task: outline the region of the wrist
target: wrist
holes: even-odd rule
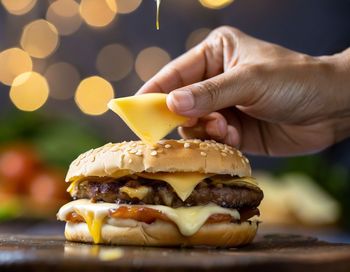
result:
[[[333,124],[335,141],[338,142],[350,136],[350,48],[340,53],[336,54],[332,56],[328,56],[320,57],[321,61],[326,63],[332,67],[331,71],[331,75],[329,75],[329,79],[331,82],[330,89],[328,90],[331,94],[330,98],[329,105],[332,109],[330,116],[330,122]]]

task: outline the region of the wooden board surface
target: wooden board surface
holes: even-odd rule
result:
[[[62,236],[38,236],[0,235],[0,271],[87,271],[211,271],[281,271],[315,271],[319,272],[326,271],[342,271],[346,272],[350,271],[350,245],[342,244],[332,244],[320,241],[314,238],[296,235],[276,234],[258,236],[253,244],[239,249],[216,249],[194,248],[190,249],[168,248],[122,247],[103,246],[66,242]]]

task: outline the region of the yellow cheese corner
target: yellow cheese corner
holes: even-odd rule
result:
[[[166,104],[166,94],[158,93],[152,93],[150,94],[146,94],[121,98],[111,100],[108,104],[108,107],[117,114],[142,141],[148,144],[153,145],[168,134],[175,128],[185,122],[188,118],[175,114],[169,110]]]

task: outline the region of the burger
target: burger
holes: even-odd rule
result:
[[[240,151],[231,147],[214,141],[182,140],[161,140],[155,145],[147,145],[139,140],[114,144],[110,143],[82,154],[71,164],[65,180],[71,183],[68,190],[74,200],[62,206],[57,215],[59,220],[66,221],[65,234],[66,240],[102,244],[160,246],[193,246],[238,247],[249,243],[254,239],[259,223],[258,219],[259,213],[258,207],[263,197],[263,193],[252,176],[249,161]]]

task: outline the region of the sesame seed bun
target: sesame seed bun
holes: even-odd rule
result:
[[[149,173],[162,172],[195,172],[215,174],[225,174],[243,177],[251,176],[251,169],[248,159],[238,150],[232,147],[214,141],[186,140],[162,140],[153,146],[149,146],[139,141],[133,141],[113,144],[109,143],[99,148],[90,150],[82,154],[71,164],[66,177],[66,181],[72,181],[78,178],[91,176],[102,177],[119,177],[123,171],[130,173],[151,172]]]
[[[239,224],[233,223],[226,223],[210,224],[202,226],[198,232],[191,236],[183,236],[173,224],[158,220],[152,224],[148,224],[128,219],[122,226],[118,226],[107,223],[103,224],[101,231],[101,244],[124,245],[170,246],[200,246],[229,247],[236,247],[245,245],[251,242],[255,237],[258,226],[257,221],[249,222],[243,222]],[[86,223],[77,223],[67,222],[65,230],[65,235],[67,239],[71,241],[88,242],[92,242],[93,240],[90,234]]]

